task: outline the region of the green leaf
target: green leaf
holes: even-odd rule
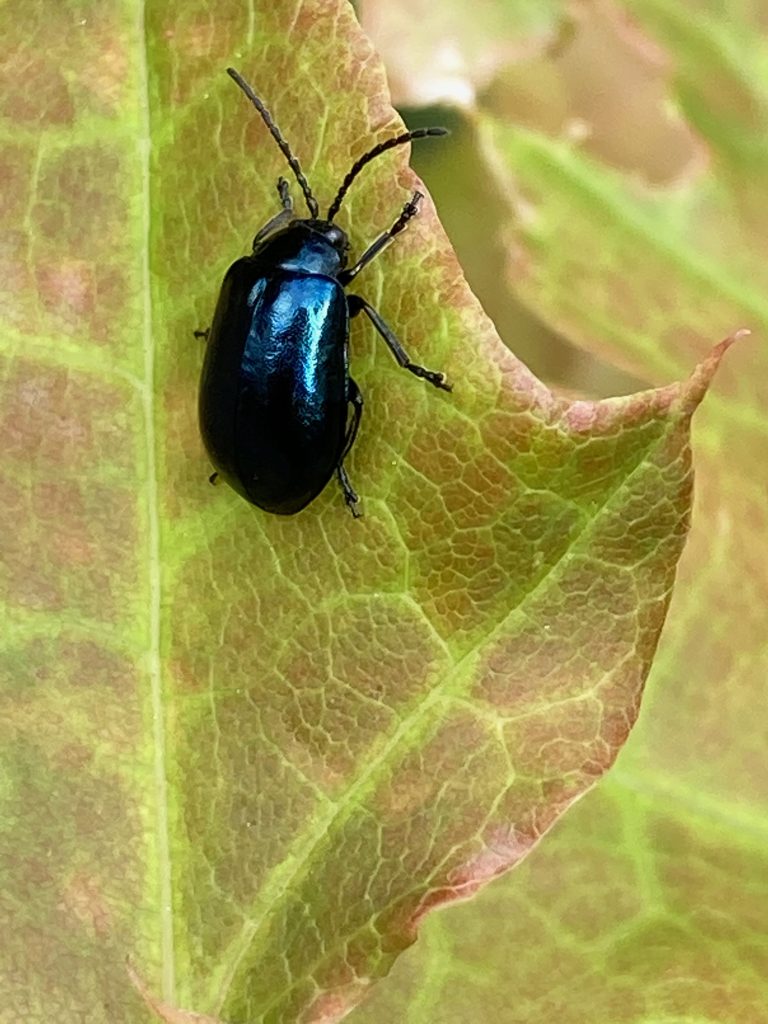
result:
[[[352,369],[366,397],[366,417],[349,469],[365,503],[363,522],[351,521],[333,487],[296,519],[263,515],[223,488],[212,492],[196,425],[195,390],[201,355],[190,333],[209,319],[221,275],[276,207],[275,180],[287,169],[263,126],[222,70],[235,63],[265,97],[319,196],[329,200],[355,155],[400,127],[387,99],[383,71],[344,2],[310,0],[298,5],[152,4],[145,10],[76,2],[25,7],[24,18],[6,18],[11,58],[2,96],[9,192],[3,276],[3,576],[4,628],[0,862],[7,919],[0,954],[0,995],[13,1020],[134,1022],[146,1015],[128,976],[165,1020],[192,1020],[179,1007],[232,1022],[336,1021],[390,967],[429,909],[470,894],[523,857],[555,819],[609,767],[635,719],[686,533],[691,489],[689,421],[728,342],[716,349],[685,383],[601,403],[557,399],[502,346],[466,285],[431,204],[358,285],[421,361],[448,371],[456,392],[443,396],[399,371],[363,323],[352,328]],[[357,251],[390,224],[417,183],[402,151],[377,161],[356,184],[341,218]]]

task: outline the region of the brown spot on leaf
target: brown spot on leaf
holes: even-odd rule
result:
[[[70,327],[74,327],[92,314],[95,302],[95,290],[92,265],[84,260],[73,259],[50,264],[42,262],[37,264],[37,282],[42,303],[47,312],[58,316]]]
[[[108,383],[94,375],[44,365],[18,358],[6,368],[4,400],[0,415],[0,432],[4,447],[4,466],[23,479],[32,465],[40,476],[54,483],[63,476],[85,478],[98,469],[102,474],[106,467],[116,479],[127,478],[135,471],[132,444],[126,444],[132,420],[129,413],[136,415],[138,402],[127,384],[121,386]]]
[[[98,938],[103,938],[109,935],[112,927],[113,915],[112,910],[104,899],[103,890],[97,879],[80,874],[72,878],[62,895],[61,904],[62,908],[71,915],[79,925],[87,929]]]
[[[25,608],[61,612],[65,610],[104,621],[118,621],[132,614],[131,603],[126,600],[138,576],[136,561],[137,533],[136,512],[130,492],[95,484],[83,485],[78,482],[50,480],[32,485],[6,477],[0,490],[0,521],[18,521],[18,526],[1,532],[0,541],[7,599]]]
[[[126,964],[126,969],[131,982],[144,1001],[146,1005],[155,1016],[168,1024],[224,1024],[219,1018],[175,1007],[153,995],[148,986],[129,960]]]

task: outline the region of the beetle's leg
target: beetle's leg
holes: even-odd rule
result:
[[[343,465],[343,461],[349,453],[357,435],[364,405],[362,396],[356,383],[353,379],[349,377],[348,401],[353,407],[353,417],[346,434],[342,451],[337,469],[337,474],[344,496],[345,501],[354,518],[359,518],[361,514],[355,507],[359,503],[359,498],[351,485],[348,475]]]
[[[210,327],[203,330],[194,330],[194,337],[198,339],[203,338],[207,343],[210,331]]]
[[[347,270],[341,272],[338,276],[339,282],[344,286],[348,285],[357,275],[366,266],[401,232],[405,229],[408,223],[418,212],[420,202],[423,198],[422,193],[415,191],[410,201],[405,203],[399,216],[392,226],[378,237],[364,252],[355,264]]]
[[[272,218],[258,231],[253,240],[253,248],[255,248],[266,238],[278,230],[284,225],[287,225],[295,219],[291,208],[285,208]]]
[[[339,461],[342,462],[349,453],[355,441],[359,428],[363,410],[364,402],[358,386],[352,378],[349,378],[348,395],[348,403],[353,406],[353,418],[348,428],[345,438],[343,450]]]
[[[351,485],[348,475],[344,467],[340,464],[337,468],[336,473],[343,492],[345,502],[354,519],[361,518],[361,514],[356,507],[359,502],[359,497]]]
[[[216,485],[219,475],[218,471],[214,471],[209,477],[209,483],[212,485]]]
[[[282,210],[267,222],[258,232],[252,242],[254,250],[265,238],[294,220],[293,201],[289,191],[289,185],[286,179],[280,177],[277,182],[277,190],[282,206]]]
[[[293,211],[293,201],[289,191],[289,185],[286,179],[281,176],[278,180],[277,185],[277,189],[283,209],[283,210]]]
[[[254,249],[266,238],[277,231],[284,226],[286,226],[295,220],[295,216],[293,210],[292,200],[287,191],[288,187],[284,179],[280,179],[278,183],[278,190],[284,208],[266,223],[257,233],[254,238],[252,244]],[[286,188],[281,188],[281,182]]]
[[[365,300],[365,299],[357,295],[348,295],[350,318],[361,312],[365,313],[392,352],[399,365],[415,375],[446,391],[451,391],[452,387],[446,380],[445,375],[441,372],[430,370],[413,363],[393,332],[377,311]]]

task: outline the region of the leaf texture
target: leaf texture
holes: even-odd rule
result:
[[[235,63],[266,99],[319,196],[328,198],[358,153],[400,127],[388,103],[382,67],[343,2],[122,5],[29,4],[16,22],[2,96],[8,190],[3,307],[3,698],[1,870],[5,878],[0,983],[5,1020],[134,1022],[146,1014],[124,961],[167,1019],[278,1023],[338,1020],[412,941],[427,910],[470,894],[523,857],[562,812],[608,768],[629,733],[660,632],[688,522],[691,485],[689,422],[727,343],[722,343],[686,382],[607,402],[569,402],[556,397],[502,346],[464,281],[431,204],[358,285],[421,361],[448,371],[456,390],[448,397],[401,373],[361,323],[352,327],[352,366],[367,401],[363,430],[348,467],[366,505],[363,522],[352,522],[332,488],[296,519],[269,518],[223,488],[211,492],[194,416],[200,353],[190,333],[209,318],[222,272],[277,207],[275,181],[286,170],[266,131],[222,70]],[[357,252],[389,224],[418,183],[401,151],[373,164],[357,183],[341,218]]]

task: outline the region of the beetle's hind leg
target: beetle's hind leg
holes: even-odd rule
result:
[[[352,486],[343,463],[353,445],[359,429],[364,403],[359,388],[353,379],[349,378],[347,400],[352,406],[352,419],[348,427],[336,472],[347,505],[354,518],[360,518],[361,514],[357,508],[360,499]]]
[[[445,391],[451,391],[452,387],[447,381],[444,373],[428,369],[412,362],[394,333],[378,312],[365,299],[357,295],[348,295],[350,317],[354,317],[361,312],[365,313],[392,352],[399,365],[418,377]]]

